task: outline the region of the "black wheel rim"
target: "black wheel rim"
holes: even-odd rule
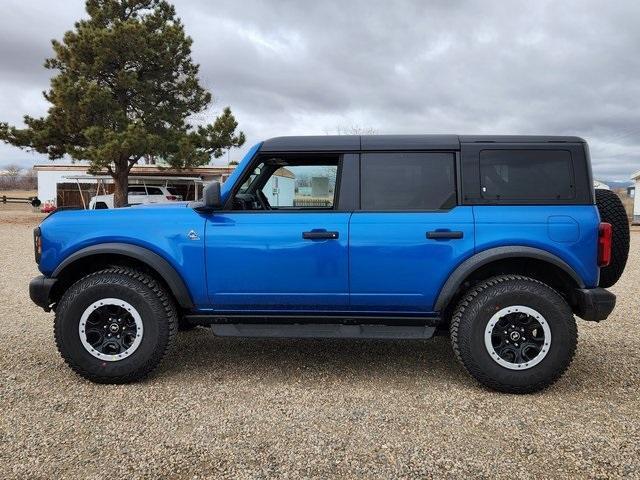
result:
[[[135,340],[137,332],[137,327],[133,316],[122,307],[115,305],[104,305],[94,310],[89,316],[85,328],[88,343],[97,351],[103,354],[110,355],[116,355],[124,352],[131,347]]]
[[[524,369],[533,367],[541,361],[547,354],[551,340],[551,332],[548,324],[542,315],[534,309],[524,306],[513,306],[504,308],[494,314],[489,321],[485,334],[485,345],[489,353],[496,362],[507,368],[516,369]]]
[[[140,315],[134,307],[123,300],[112,298],[107,298],[95,302],[86,308],[80,320],[79,329],[80,340],[87,351],[96,358],[109,361],[115,361],[123,359],[133,353],[141,343],[143,331],[143,325]]]

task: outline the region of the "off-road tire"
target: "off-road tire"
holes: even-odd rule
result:
[[[619,197],[613,191],[601,189],[596,189],[596,202],[600,215],[601,221],[612,224],[612,244],[611,261],[609,265],[600,269],[600,276],[599,287],[606,288],[613,286],[618,281],[622,274],[627,262],[630,245],[630,234],[628,218],[624,207]]]
[[[178,324],[177,312],[173,300],[159,283],[147,274],[125,267],[112,267],[88,275],[73,284],[63,295],[56,309],[54,324],[54,334],[57,347],[64,361],[79,375],[93,382],[113,384],[128,383],[141,379],[155,369],[173,344]],[[100,299],[111,297],[119,298],[129,303],[139,312],[144,328],[144,333],[138,348],[127,358],[116,361],[104,361],[91,355],[82,344],[78,330],[82,313],[93,303]]]
[[[463,297],[455,309],[450,327],[450,335],[455,355],[470,375],[487,387],[502,392],[523,394],[541,390],[549,386],[561,377],[572,361],[577,344],[577,327],[570,307],[560,294],[546,284],[531,278],[515,275],[506,275],[491,278],[473,287]],[[492,315],[499,310],[512,305],[520,305],[535,309],[543,315],[551,330],[551,343],[547,354],[538,364],[525,370],[512,370],[499,365],[488,352],[484,342],[485,330]]]

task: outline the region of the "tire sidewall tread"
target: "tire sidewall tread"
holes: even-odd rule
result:
[[[450,327],[451,341],[455,355],[467,372],[485,386],[502,392],[515,393],[529,393],[544,389],[555,382],[561,376],[571,363],[577,344],[577,327],[569,305],[559,293],[544,283],[528,277],[517,275],[504,275],[491,278],[473,287],[461,300],[454,312]],[[484,334],[487,323],[493,314],[500,308],[518,304],[528,306],[537,310],[544,316],[550,326],[552,339],[549,351],[540,363],[526,370],[510,370],[500,365],[492,359],[484,344]]]
[[[600,268],[600,277],[598,286],[604,288],[608,288],[616,284],[623,272],[627,263],[630,246],[630,232],[628,218],[624,207],[619,197],[613,191],[602,189],[596,189],[596,202],[601,221],[612,224],[612,242],[611,261],[608,266]]]
[[[112,267],[89,274],[80,279],[69,288],[62,297],[57,307],[54,322],[54,334],[57,347],[64,361],[79,375],[96,383],[129,383],[143,378],[153,371],[173,345],[178,323],[175,304],[164,288],[152,277],[139,271],[126,267]],[[80,342],[78,327],[80,317],[85,308],[100,298],[114,297],[123,299],[135,307],[142,317],[144,332],[141,344],[129,357],[113,362],[103,361],[91,355]]]

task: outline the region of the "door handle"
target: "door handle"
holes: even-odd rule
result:
[[[458,239],[463,238],[463,231],[445,231],[439,230],[441,231],[430,231],[426,233],[426,239]]]
[[[334,239],[339,239],[339,232],[335,231],[317,230],[302,232],[302,238],[311,240]]]

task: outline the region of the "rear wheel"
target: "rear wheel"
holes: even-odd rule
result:
[[[630,234],[628,218],[624,207],[619,197],[613,191],[601,189],[596,189],[596,201],[602,222],[610,223],[612,226],[612,242],[611,261],[609,265],[600,269],[600,276],[599,287],[606,288],[613,286],[620,278],[625,268],[628,257],[630,242]]]
[[[558,293],[547,285],[528,277],[509,275],[491,278],[473,288],[458,305],[453,315],[450,330],[454,352],[467,371],[482,384],[499,391],[513,393],[528,393],[543,389],[555,382],[564,372],[571,362],[577,345],[577,329],[570,307]]]
[[[88,275],[71,286],[62,297],[56,309],[54,331],[58,350],[67,364],[78,374],[92,381],[100,383],[127,383],[143,378],[156,367],[172,344],[177,328],[177,314],[173,302],[166,292],[152,277],[132,269],[121,267],[114,267]]]

